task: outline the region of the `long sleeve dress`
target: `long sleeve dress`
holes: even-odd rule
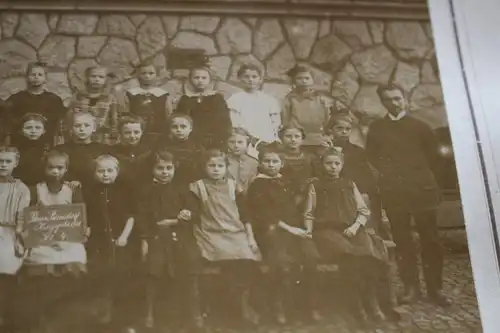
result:
[[[366,232],[364,228],[370,216],[370,212],[356,186],[352,181],[346,178],[331,178],[327,176],[315,179],[310,185],[307,198],[304,219],[313,222],[313,239],[321,256],[328,261],[332,261],[354,256],[372,257],[381,260],[386,260],[386,252],[374,242],[374,238]],[[356,235],[351,238],[346,237],[342,232],[356,222],[362,224]]]
[[[133,146],[120,143],[111,147],[110,154],[117,158],[120,164],[120,170],[119,175],[120,179],[132,186],[140,187],[144,181],[150,178],[152,169],[151,164],[153,148],[145,143],[142,139],[137,145]]]
[[[121,115],[125,114],[128,112],[140,117],[144,120],[145,124],[143,140],[148,144],[153,146],[161,139],[165,137],[168,133],[168,119],[172,112],[172,103],[168,92],[158,87],[147,89],[140,87],[136,87],[127,91],[123,102]]]
[[[206,149],[214,148],[223,149],[230,134],[231,126],[230,112],[225,100],[221,94],[215,92],[212,92],[201,95],[183,95],[180,99],[177,105],[176,112],[190,115],[193,120],[193,131],[189,137],[202,145]]]
[[[292,227],[304,227],[301,216],[294,199],[294,194],[289,182],[281,177],[269,177],[260,173],[249,187],[247,195],[248,209],[249,219],[252,225],[257,242],[262,251],[265,260],[273,267],[285,267],[291,264],[303,264],[314,265],[319,256],[316,250],[313,242],[309,239],[304,239],[294,235],[278,227],[279,222],[283,222]]]
[[[18,165],[13,172],[13,176],[19,179],[28,186],[33,186],[44,179],[44,161],[43,161],[45,154],[49,151],[51,147],[48,143],[44,134],[39,140],[30,140],[22,136],[18,138],[16,146],[20,153],[20,157]]]
[[[287,179],[291,186],[295,199],[296,203],[302,205],[304,201],[307,191],[307,187],[311,178],[317,176],[319,158],[310,153],[300,151],[296,153],[288,152],[284,152],[282,153],[284,165],[280,173]]]
[[[197,197],[201,201],[200,218],[200,224],[195,226],[195,234],[198,245],[204,258],[209,261],[238,260],[252,260],[256,261],[260,260],[260,253],[254,253],[250,247],[244,222],[244,218],[245,214],[242,208],[241,197],[236,197],[236,186],[234,181],[230,179],[217,183],[202,179],[194,183],[190,184],[190,189]],[[240,210],[243,214],[240,217]]]
[[[251,93],[245,92],[239,92],[232,95],[227,101],[231,117],[232,127],[240,127],[246,129],[252,137],[267,143],[271,143],[279,140],[278,135],[279,126],[281,125],[280,108],[278,101],[273,97],[261,91]]]
[[[151,178],[143,184],[141,191],[137,225],[140,237],[147,240],[149,246],[147,263],[149,273],[153,276],[160,276],[164,274],[182,278],[199,272],[201,268],[201,255],[194,236],[193,228],[199,221],[199,202],[193,193],[172,183],[163,184]],[[180,221],[177,225],[169,227],[159,227],[157,222],[167,219],[176,219],[179,213],[185,209],[189,210],[192,217],[190,221]]]
[[[190,137],[185,140],[178,140],[174,138],[170,138],[160,145],[159,148],[164,148],[174,155],[177,162],[177,166],[175,172],[173,182],[177,185],[185,186],[186,187],[191,183],[201,178],[203,174],[203,170],[200,159],[204,150],[200,143]]]
[[[18,179],[10,178],[4,182],[0,182],[0,274],[6,274],[13,275],[17,273],[23,263],[23,259],[15,252],[16,234],[16,228],[23,225],[24,209],[29,206],[30,200],[30,192],[27,186]]]
[[[27,113],[35,113],[40,114],[47,119],[45,140],[48,145],[53,145],[55,141],[55,137],[60,134],[60,125],[66,112],[62,99],[57,95],[48,91],[44,91],[40,94],[35,94],[24,90],[10,96],[7,100],[8,108],[6,112],[6,126],[7,134],[11,136],[11,145],[17,145],[18,141],[22,136],[20,130],[22,125],[21,120]]]

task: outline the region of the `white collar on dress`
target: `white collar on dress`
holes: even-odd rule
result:
[[[168,96],[168,92],[161,88],[157,87],[149,88],[150,89],[145,89],[141,87],[135,87],[130,89],[129,88],[128,92],[133,95],[139,95],[150,94],[156,96],[154,97],[159,97],[164,95],[167,94]]]
[[[281,173],[280,175],[279,173],[278,175],[273,177],[266,175],[262,173],[259,173],[256,177],[256,178],[269,179],[278,179],[282,177]]]
[[[201,92],[197,92],[189,91],[186,90],[185,93],[186,96],[191,97],[203,97],[215,95],[217,92],[213,90],[209,90]]]

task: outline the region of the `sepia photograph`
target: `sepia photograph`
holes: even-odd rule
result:
[[[447,74],[455,58],[445,58],[445,34],[452,7],[426,0],[195,0],[0,1],[0,333],[240,332],[355,333],[483,333],[475,284],[479,270],[471,263],[467,233],[474,229],[464,215],[463,185],[466,181],[464,152],[457,172],[455,153],[462,149],[456,114],[451,118],[452,84],[463,79],[447,76],[445,95],[442,65]],[[475,183],[487,188],[487,176]],[[494,226],[491,215],[482,225]],[[490,242],[491,233],[484,235],[484,243]]]

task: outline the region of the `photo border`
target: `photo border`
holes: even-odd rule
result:
[[[500,259],[499,242],[496,218],[500,211],[500,187],[494,161],[494,149],[500,149],[500,141],[493,145],[490,139],[491,132],[488,128],[488,115],[499,110],[487,108],[484,102],[485,92],[480,89],[484,84],[477,75],[478,68],[487,69],[491,77],[495,77],[492,71],[491,63],[478,62],[478,54],[492,52],[491,48],[486,47],[492,39],[498,39],[498,34],[485,30],[485,12],[498,13],[500,9],[500,4],[494,0],[481,0],[481,2],[448,0],[429,1],[429,8],[448,120],[452,137],[459,180],[472,268],[483,328],[483,332],[497,332],[500,325],[498,310],[500,306],[500,272],[499,267]],[[475,21],[475,30],[471,28],[471,21]],[[494,71],[499,73],[500,69],[497,63]],[[491,56],[500,54],[500,47]],[[473,39],[482,43],[471,44]]]

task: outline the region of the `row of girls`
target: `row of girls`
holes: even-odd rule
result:
[[[105,293],[108,306],[100,321],[106,325],[126,316],[116,315],[121,300],[129,303],[125,276],[138,266],[148,274],[144,322],[147,327],[154,327],[156,296],[165,285],[165,277],[174,277],[185,300],[187,317],[192,329],[204,327],[198,280],[202,265],[216,261],[231,288],[229,301],[245,321],[258,322],[259,306],[252,304],[250,296],[256,281],[254,273],[259,262],[264,261],[270,266],[271,287],[268,294],[277,322],[286,323],[286,307],[294,267],[303,267],[310,319],[320,320],[314,268],[318,260],[339,261],[347,296],[344,300],[346,316],[354,326],[364,325],[369,318],[380,320],[399,317],[391,308],[385,253],[368,227],[371,206],[377,199],[375,182],[361,149],[347,142],[355,120],[351,114],[312,89],[314,83],[309,68],[297,65],[290,74],[294,80],[294,88],[282,107],[271,97],[260,91],[262,72],[254,65],[242,65],[237,74],[246,90],[235,94],[226,102],[220,93],[210,91],[211,71],[203,66],[192,69],[189,77],[195,93],[182,96],[174,109],[167,93],[154,85],[157,70],[151,64],[143,64],[138,70],[139,87],[128,90],[125,105],[118,105],[115,98],[105,92],[107,70],[101,66],[86,70],[87,90],[76,95],[67,111],[57,96],[45,90],[45,70],[39,63],[27,68],[28,89],[9,98],[3,121],[6,146],[0,149],[0,203],[2,242],[0,260],[3,323],[10,325],[11,291],[18,275],[26,276],[30,287],[41,281],[53,287],[66,277],[73,278],[87,272],[93,286]],[[51,247],[23,249],[23,208],[30,206],[78,203],[86,203],[89,229],[86,244],[60,243]],[[64,137],[64,143],[53,147],[59,136]],[[263,142],[254,155],[256,142]],[[136,324],[119,322],[126,327]]]

